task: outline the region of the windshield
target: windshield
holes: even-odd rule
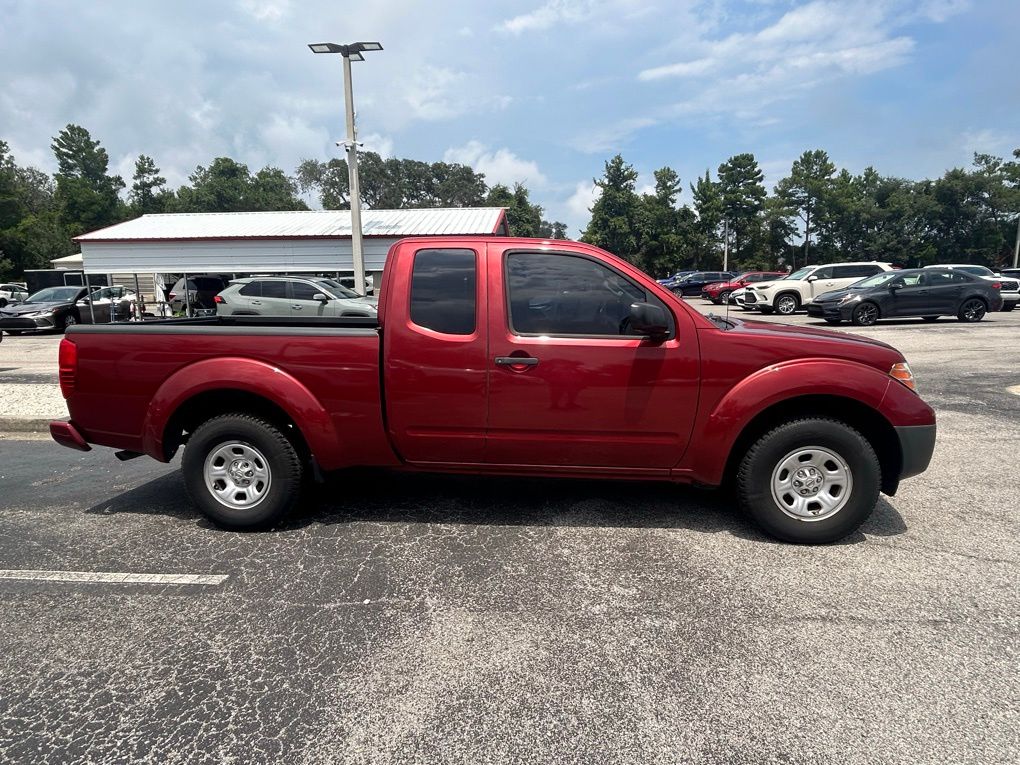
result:
[[[850,286],[855,289],[880,286],[895,278],[902,276],[902,273],[897,271],[892,271],[888,272],[882,272],[857,282]]]
[[[317,280],[318,284],[325,286],[336,295],[345,298],[357,298],[361,297],[348,288],[335,281],[335,280],[326,278],[324,279]]]
[[[813,267],[807,267],[796,271],[782,278],[790,280],[801,280],[805,278],[814,270]]]
[[[53,302],[70,301],[74,300],[80,289],[79,287],[51,287],[39,291],[29,297],[25,302],[31,303],[36,302]]]

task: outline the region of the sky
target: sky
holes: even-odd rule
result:
[[[335,142],[344,136],[341,58],[310,53],[308,42],[380,41],[385,48],[353,66],[360,142],[382,155],[468,163],[493,183],[524,182],[550,218],[565,221],[573,237],[585,226],[604,162],[618,152],[639,171],[639,191],[651,188],[653,170],[668,165],[680,172],[690,202],[689,182],[739,152],[754,152],[770,185],[782,178],[802,151],[822,147],[838,166],[858,173],[870,164],[883,173],[910,178],[934,177],[970,162],[975,150],[1005,156],[1020,146],[1020,2],[1013,0],[537,0],[414,2],[410,0],[209,0],[69,2],[0,0],[0,139],[8,141],[18,162],[54,171],[50,139],[70,121],[85,126],[110,154],[112,170],[129,180],[138,153],[152,155],[173,188],[216,156],[232,156],[255,170],[267,164],[292,172],[302,159],[340,156]]]

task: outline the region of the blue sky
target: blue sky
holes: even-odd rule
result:
[[[54,169],[49,140],[68,121],[83,124],[108,148],[115,171],[129,178],[137,153],[151,153],[173,186],[184,182],[196,165],[226,154],[257,168],[270,163],[291,172],[302,158],[330,158],[343,131],[340,58],[311,54],[307,42],[380,40],[387,49],[354,66],[360,137],[367,148],[402,157],[466,162],[486,174],[490,183],[524,181],[550,217],[566,221],[573,235],[586,223],[593,192],[591,181],[608,157],[619,152],[641,172],[639,185],[648,186],[653,169],[669,164],[688,182],[737,152],[753,151],[773,184],[805,148],[825,148],[839,166],[858,171],[871,164],[882,172],[915,178],[940,175],[946,168],[968,164],[974,150],[1005,155],[1020,146],[1020,3],[1015,0],[814,0],[513,0],[506,2],[338,2],[266,0],[84,3],[0,0],[5,42],[0,51],[0,132],[21,163]]]

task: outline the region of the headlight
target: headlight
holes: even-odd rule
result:
[[[889,375],[916,393],[916,384],[911,370],[905,361],[893,365],[889,372]]]
[[[860,294],[849,294],[840,299],[838,305],[843,305],[855,302],[858,302],[862,299]]]

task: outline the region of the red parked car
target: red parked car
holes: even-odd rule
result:
[[[53,438],[69,448],[114,447],[122,459],[143,454],[167,463],[183,447],[183,478],[194,504],[219,526],[241,529],[271,527],[299,504],[308,477],[355,466],[381,466],[397,470],[667,481],[713,486],[731,482],[744,509],[773,536],[796,542],[831,542],[852,532],[873,512],[880,491],[894,495],[901,479],[925,471],[935,445],[935,413],[918,395],[902,354],[882,342],[827,330],[704,316],[627,262],[588,244],[523,239],[450,236],[401,240],[387,257],[377,316],[361,318],[228,316],[72,327],[59,349],[59,378],[71,419],[50,424]]]
[[[787,272],[746,272],[727,282],[719,282],[708,285],[702,290],[702,297],[709,300],[715,304],[725,303],[728,299],[731,292],[756,282],[771,281],[785,276]]]

